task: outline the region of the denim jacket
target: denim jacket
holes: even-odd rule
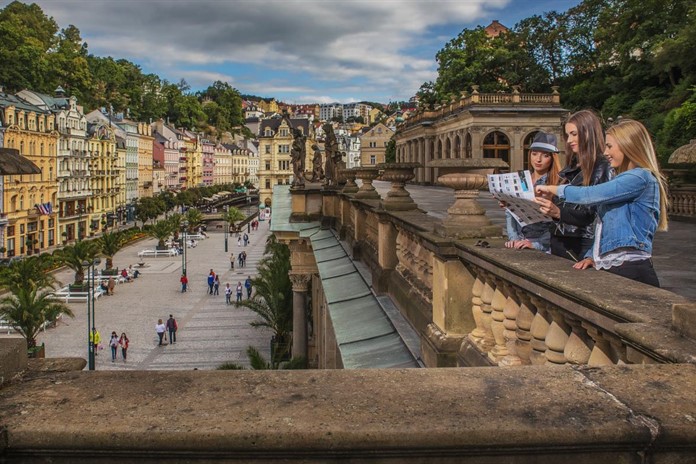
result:
[[[530,224],[523,227],[514,219],[507,209],[505,213],[506,219],[506,229],[509,240],[522,240],[526,239],[530,241],[534,249],[547,252],[550,250],[550,242],[552,221]],[[545,185],[547,180],[547,175],[545,174],[535,181],[535,186],[540,185]]]
[[[557,196],[575,204],[596,205],[598,214],[602,221],[602,228],[599,251],[600,256],[617,249],[628,247],[651,253],[653,239],[659,222],[660,206],[660,197],[659,184],[650,171],[642,168],[635,168],[620,174],[612,180],[598,185],[586,187],[578,187],[563,185],[558,188]],[[591,248],[586,257],[591,256]]]

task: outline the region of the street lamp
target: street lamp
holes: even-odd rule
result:
[[[183,239],[182,246],[183,250],[182,257],[182,274],[186,276],[186,263],[187,241],[187,237],[188,221],[184,220],[182,223],[183,229]]]
[[[100,258],[94,258],[91,263],[88,261],[82,261],[82,267],[87,270],[88,275],[87,280],[88,284],[87,289],[87,320],[88,342],[88,370],[95,370],[95,355],[94,334],[96,333],[95,312],[95,304],[94,285],[95,281],[94,276],[94,267],[102,262]]]
[[[225,254],[226,253],[228,252],[228,241],[229,229],[228,214],[229,206],[225,204],[224,209],[225,213],[224,214],[224,247]]]

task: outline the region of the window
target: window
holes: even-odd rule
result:
[[[7,257],[11,257],[15,256],[15,239],[13,238],[8,238],[7,243]]]
[[[268,171],[270,171],[271,167],[270,169],[270,161],[266,161],[265,165],[265,169]]]
[[[270,183],[270,179],[266,179],[265,183],[265,187],[266,189],[270,189],[271,188]]]
[[[376,156],[374,155],[370,155],[370,163],[371,165],[375,165],[376,163]]]
[[[7,230],[7,235],[10,236],[14,236],[15,234],[15,226],[8,226],[6,230]]]
[[[265,145],[265,153],[267,154],[271,154],[271,145]]]
[[[279,145],[278,149],[278,153],[281,154],[286,154],[290,152],[290,145]]]
[[[288,129],[284,128],[283,128],[281,129],[280,130],[280,136],[285,137],[286,137],[290,134],[289,133]]]
[[[369,147],[372,148],[376,148],[377,144],[376,146],[376,142],[369,142]]]
[[[495,131],[486,135],[483,144],[483,154],[484,158],[498,158],[502,159],[506,162],[509,162],[509,156],[510,146],[508,137],[500,131]]]

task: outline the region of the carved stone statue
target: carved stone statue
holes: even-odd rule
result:
[[[342,156],[338,149],[338,143],[334,132],[333,127],[329,122],[323,126],[325,134],[325,154],[326,158],[325,163],[325,171],[326,185],[338,185],[338,169],[340,169],[342,162]]]
[[[291,160],[293,169],[294,179],[292,185],[294,187],[299,187],[304,186],[305,180],[304,176],[306,153],[306,136],[298,129],[293,129],[293,143],[291,149]]]
[[[313,154],[312,165],[313,165],[312,180],[314,182],[324,179],[324,170],[322,166],[322,158],[321,151],[316,144],[312,145]]]

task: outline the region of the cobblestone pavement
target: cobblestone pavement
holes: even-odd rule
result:
[[[222,232],[210,232],[210,238],[199,241],[197,247],[187,250],[187,271],[191,289],[186,293],[180,293],[182,256],[173,257],[145,258],[146,265],[140,277],[132,282],[117,285],[113,296],[103,296],[96,300],[96,326],[101,335],[104,348],[96,356],[96,369],[168,370],[173,369],[214,369],[224,362],[230,361],[248,367],[247,346],[255,346],[267,359],[270,354],[270,331],[248,325],[258,316],[244,308],[225,304],[224,287],[228,281],[233,288],[237,282],[256,275],[256,265],[262,257],[268,233],[268,222],[260,222],[259,230],[250,232],[250,245],[238,247],[235,236],[230,236],[228,244],[230,253],[224,253],[224,238]],[[58,324],[40,335],[38,341],[46,343],[46,357],[73,356],[87,358],[87,303],[69,303],[75,318],[64,317]],[[159,347],[154,325],[159,318],[166,320],[172,313],[179,325],[176,343]],[[155,248],[156,239],[148,239],[124,248],[114,257],[114,265],[120,268],[140,261],[136,254],[142,249]],[[112,331],[127,333],[130,341],[127,363],[121,359],[120,350],[116,362],[112,363],[108,340]],[[207,295],[207,276],[211,268],[220,275],[220,295]],[[230,270],[229,254],[233,252],[237,255],[243,248],[247,253],[247,266],[243,269]],[[65,269],[56,275],[62,283],[72,282],[73,272]]]

